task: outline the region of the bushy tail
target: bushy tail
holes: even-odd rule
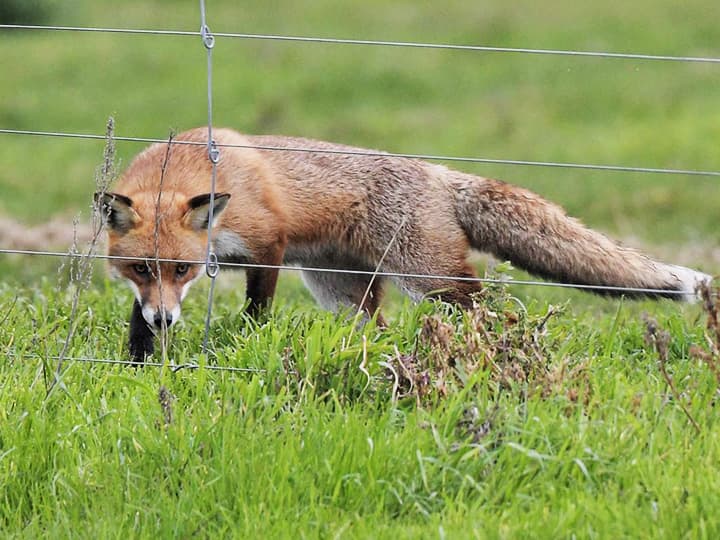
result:
[[[562,209],[529,191],[497,181],[449,172],[450,184],[456,189],[456,209],[459,220],[474,248],[493,254],[502,260],[507,260],[537,276],[564,283],[586,286],[624,287],[638,289],[649,289],[669,292],[633,292],[608,289],[590,289],[595,293],[634,296],[668,297],[679,300],[694,300],[698,283],[712,279],[708,275],[683,267],[656,262],[636,251],[619,245],[601,234],[586,227],[576,219],[567,216]],[[678,291],[687,294],[672,294]]]

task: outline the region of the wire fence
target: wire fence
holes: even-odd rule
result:
[[[720,63],[720,57],[701,57],[686,55],[665,55],[596,51],[501,47],[481,45],[470,45],[378,40],[350,39],[338,38],[243,33],[216,32],[212,34],[217,37],[253,40],[263,40],[323,44],[394,47],[502,53],[587,57],[613,59],[710,63]],[[1,24],[0,28],[19,30],[33,30],[102,33],[137,35],[152,35],[194,37],[201,36],[203,32],[161,29],[141,29],[98,27],[56,26]]]
[[[341,274],[395,278],[424,279],[443,281],[451,280],[461,282],[526,286],[575,289],[604,292],[610,292],[638,294],[659,294],[671,296],[683,296],[689,294],[685,291],[676,291],[661,289],[600,285],[590,285],[548,281],[526,280],[519,280],[511,278],[487,278],[438,274],[393,272],[381,271],[294,265],[278,265],[216,261],[211,264],[230,269],[260,269]],[[24,255],[69,258],[88,258],[86,254],[50,251],[14,249],[2,248],[0,254],[13,255]],[[156,258],[152,257],[147,262],[158,263],[179,263],[203,265],[207,265],[207,260]],[[146,260],[136,256],[116,256],[96,254],[90,258],[102,260]]]
[[[616,52],[499,47],[483,45],[470,45],[353,39],[262,34],[211,32],[207,22],[204,0],[200,0],[200,31],[95,27],[25,25],[0,25],[0,29],[19,31],[54,31],[159,36],[200,37],[206,51],[207,67],[207,141],[201,142],[172,140],[172,144],[202,145],[207,147],[207,157],[211,164],[210,216],[208,222],[208,238],[211,238],[213,203],[220,151],[224,148],[243,148],[270,151],[303,152],[357,156],[378,156],[437,161],[578,169],[617,172],[684,175],[708,177],[720,177],[720,171],[710,170],[666,168],[639,166],[519,160],[482,157],[383,152],[357,149],[334,149],[306,147],[282,147],[255,145],[219,144],[213,140],[212,73],[212,54],[217,37],[234,39],[279,41],[301,43],[358,46],[398,47],[476,52],[568,56],[614,59],[720,64],[720,58],[683,55],[664,55]],[[364,275],[397,278],[450,280],[482,283],[582,289],[603,292],[638,294],[687,295],[687,292],[646,288],[591,285],[544,281],[484,278],[475,277],[387,272],[379,269],[369,271],[346,268],[331,268],[220,262],[212,250],[212,244],[208,242],[205,260],[152,259],[154,263],[166,262],[204,265],[211,284],[209,289],[202,350],[206,354],[211,353],[208,342],[213,305],[213,292],[219,268],[265,269]],[[0,247],[0,254],[111,260],[116,259],[135,260],[139,257],[118,257],[107,255],[6,248]],[[92,140],[106,140],[106,135],[80,133],[0,128],[0,134],[19,136],[53,137]],[[176,364],[161,362],[145,362],[146,366],[157,367],[167,366],[173,370],[202,368],[240,373],[261,373],[262,369],[191,363]],[[70,356],[46,356],[24,353],[22,357],[48,360],[127,365],[137,365],[134,361]],[[113,136],[113,141],[148,143],[168,143],[167,139],[132,136]],[[7,357],[18,357],[18,353],[7,351]]]
[[[611,172],[662,174],[714,177],[720,177],[720,171],[692,169],[663,168],[623,165],[611,165],[583,163],[519,160],[494,158],[405,153],[400,153],[355,149],[336,149],[305,147],[282,147],[263,145],[246,145],[215,143],[217,148],[238,148],[271,151],[309,153],[371,157],[391,157],[395,158],[482,164],[560,168],[602,171]],[[0,134],[97,140],[106,140],[106,135],[62,132],[40,131],[9,129],[0,129]],[[114,141],[145,143],[168,143],[167,139],[143,137],[113,136]],[[205,142],[173,140],[172,145],[207,146]]]
[[[209,211],[207,229],[207,241],[205,265],[205,273],[211,280],[208,296],[204,335],[202,347],[202,351],[207,354],[210,325],[211,320],[215,283],[219,270],[217,257],[213,250],[211,240],[214,221],[214,204],[216,192],[217,168],[220,157],[220,150],[213,138],[212,73],[212,54],[215,43],[215,38],[208,27],[206,19],[205,0],[200,0],[201,34],[202,41],[207,53],[207,157],[211,164],[211,187],[209,203]]]
[[[165,367],[174,372],[185,370],[189,370],[206,369],[210,371],[218,371],[243,374],[252,373],[267,373],[266,369],[254,367],[240,367],[191,362],[181,363],[144,361],[141,366],[146,367],[161,368]],[[79,363],[94,364],[117,365],[129,367],[139,367],[138,361],[103,358],[66,356],[56,355],[41,355],[33,353],[18,353],[11,351],[4,353],[8,358],[27,358],[40,361],[62,361]]]

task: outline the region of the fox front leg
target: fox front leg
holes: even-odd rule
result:
[[[145,362],[146,357],[152,355],[154,348],[154,335],[144,318],[142,312],[142,307],[139,302],[135,300],[132,311],[130,320],[129,349],[130,355],[134,363],[141,364]]]
[[[246,293],[249,304],[247,311],[251,317],[257,318],[263,310],[270,307],[275,291],[279,273],[279,269],[275,268],[248,268],[246,272],[247,288]],[[278,266],[282,264],[287,241],[283,238],[282,240],[261,250],[256,259],[259,264],[271,266]]]
[[[246,271],[247,283],[247,290],[246,294],[249,301],[247,312],[253,319],[257,319],[264,310],[270,307],[275,290],[279,272],[277,269],[249,269]]]

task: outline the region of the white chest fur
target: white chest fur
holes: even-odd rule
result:
[[[233,259],[231,260],[245,259],[249,260],[252,258],[245,242],[239,235],[230,231],[224,230],[216,233],[214,241],[214,250],[219,259]]]

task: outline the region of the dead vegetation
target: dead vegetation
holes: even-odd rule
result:
[[[708,366],[715,376],[719,387],[720,387],[720,321],[718,303],[720,300],[720,289],[714,289],[704,284],[700,290],[704,310],[707,316],[705,339],[705,346],[693,345],[690,349],[690,356],[703,360]]]
[[[659,327],[657,321],[645,314],[644,319],[646,326],[645,341],[647,345],[655,350],[658,356],[659,361],[658,363],[659,369],[673,397],[674,402],[680,407],[690,422],[698,433],[700,432],[700,427],[688,408],[690,399],[687,394],[683,395],[679,392],[672,377],[669,373],[667,367],[671,337],[669,332]]]
[[[477,380],[474,375],[481,372],[486,374],[487,382],[496,393],[521,386],[525,395],[538,395],[545,397],[562,393],[570,402],[587,401],[590,391],[585,363],[555,357],[553,341],[547,334],[548,321],[559,312],[558,308],[551,306],[543,317],[529,316],[522,305],[509,295],[505,287],[488,287],[476,297],[473,308],[466,313],[452,310],[440,311],[423,319],[414,350],[408,354],[402,354],[396,349],[395,355],[388,359],[388,376],[393,382],[393,394],[396,399],[413,398],[420,404],[446,397],[453,389],[463,388]]]
[[[166,429],[173,421],[173,404],[175,400],[175,396],[163,385],[161,385],[158,392],[158,403],[159,403],[163,418],[163,424]]]
[[[692,344],[689,349],[690,358],[702,361],[714,375],[717,385],[715,393],[716,397],[720,397],[720,321],[718,305],[720,298],[720,289],[714,288],[707,284],[701,284],[698,291],[702,300],[702,305],[707,319],[704,345]],[[687,389],[683,392],[679,391],[676,383],[668,369],[668,363],[672,341],[671,333],[660,327],[656,320],[648,316],[643,316],[646,328],[645,338],[646,344],[654,349],[657,353],[659,370],[669,389],[674,402],[678,405],[698,433],[702,430],[699,424],[690,412],[690,408],[692,404],[693,388]],[[691,380],[690,385],[697,385],[697,381]],[[716,398],[710,404],[715,405]]]
[[[79,249],[79,239],[77,234],[73,234],[73,240],[68,252],[69,256],[65,263],[69,270],[69,281],[68,286],[72,293],[70,312],[67,319],[67,326],[68,330],[63,342],[62,348],[56,360],[56,366],[50,379],[48,362],[43,362],[43,372],[46,388],[46,399],[50,397],[53,391],[57,386],[64,387],[62,380],[65,360],[70,349],[72,341],[79,323],[80,298],[84,291],[90,286],[94,260],[97,254],[98,246],[104,222],[100,207],[96,204],[93,209],[91,235],[84,244],[84,251]],[[95,172],[95,184],[97,191],[104,193],[116,175],[116,155],[114,141],[114,120],[111,116],[106,123],[106,138],[103,163]],[[74,231],[78,224],[74,223]]]

